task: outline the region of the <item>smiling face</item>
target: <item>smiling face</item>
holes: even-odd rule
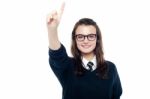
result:
[[[96,46],[96,39],[97,41],[96,36],[96,28],[94,26],[90,25],[79,25],[76,30],[75,33],[76,37],[76,41],[77,47],[80,51],[83,57],[84,56],[93,57],[94,55],[94,50]],[[77,35],[80,35],[78,38]],[[81,40],[82,39],[84,40]]]

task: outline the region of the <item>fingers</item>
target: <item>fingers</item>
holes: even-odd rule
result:
[[[53,11],[49,14],[47,16],[47,23],[51,23],[53,20],[57,19],[57,11],[53,10],[55,11]]]
[[[60,12],[60,15],[62,15],[65,7],[65,2],[63,2],[61,6],[60,10],[59,14]]]
[[[56,21],[60,22],[64,9],[65,5],[65,2],[63,2],[59,10],[60,11],[53,10],[55,11],[53,11],[49,14],[47,16],[47,23],[50,23],[55,20]]]
[[[64,11],[65,6],[65,2],[63,2],[58,13],[59,20],[60,20]]]

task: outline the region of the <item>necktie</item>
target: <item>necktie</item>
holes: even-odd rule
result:
[[[93,64],[94,66],[93,62],[88,62],[87,66],[88,66],[90,71],[94,70],[92,68]]]

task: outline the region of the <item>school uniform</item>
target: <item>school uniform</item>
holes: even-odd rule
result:
[[[88,70],[90,69],[87,65],[88,61],[86,59],[82,58],[83,66],[85,70],[84,75],[80,77],[77,76],[74,72],[75,68],[74,59],[70,57],[67,55],[65,47],[61,44],[61,47],[57,50],[53,50],[49,49],[49,62],[50,66],[58,79],[62,87],[62,99],[120,99],[120,97],[122,93],[122,88],[120,80],[115,64],[109,61],[106,61],[108,65],[108,75],[109,79],[101,79],[95,74],[97,74],[96,69],[97,69],[96,64],[96,58],[92,58],[94,59],[90,61],[92,61],[94,65],[92,68],[92,70]]]

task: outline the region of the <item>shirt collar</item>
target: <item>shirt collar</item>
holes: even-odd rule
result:
[[[83,57],[82,56],[83,67],[88,70],[89,70],[89,66],[88,68],[87,64],[89,61],[88,60]],[[96,61],[96,57],[95,55],[91,61],[90,59],[91,63],[92,61],[94,65],[93,64],[92,68],[94,71],[97,67]]]

